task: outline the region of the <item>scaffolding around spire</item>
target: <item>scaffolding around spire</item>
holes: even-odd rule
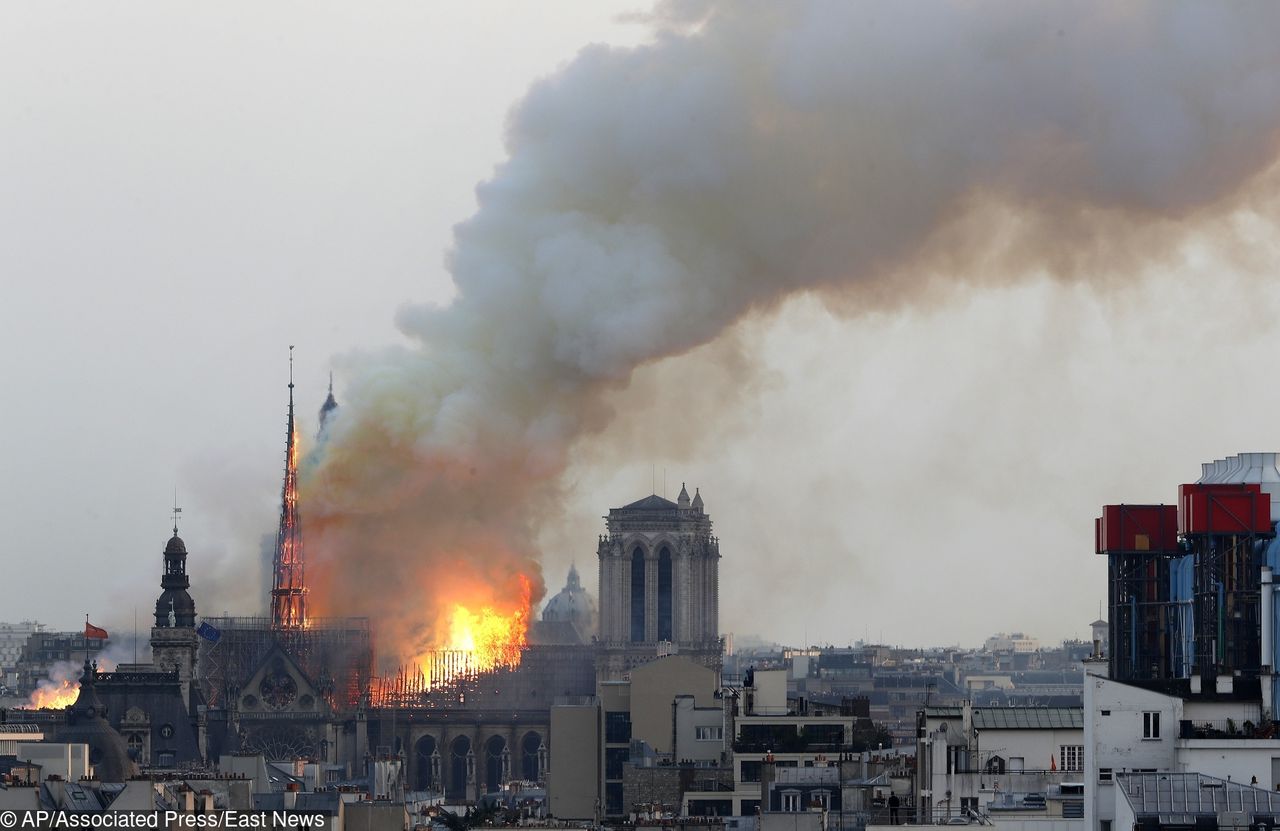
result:
[[[289,354],[290,364],[289,397],[287,421],[285,465],[280,522],[273,559],[272,626],[283,629],[302,628],[306,626],[306,604],[305,561],[298,506],[297,485],[298,435],[294,409],[293,348],[291,344]]]

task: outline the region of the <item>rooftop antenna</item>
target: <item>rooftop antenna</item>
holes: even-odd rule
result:
[[[651,463],[651,493],[656,493],[656,464]]]

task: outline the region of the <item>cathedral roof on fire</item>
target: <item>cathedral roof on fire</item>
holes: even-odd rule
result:
[[[561,621],[573,623],[585,631],[589,631],[594,625],[596,613],[596,603],[593,597],[582,587],[576,566],[571,566],[565,586],[545,604],[542,616],[542,621],[553,622]]]

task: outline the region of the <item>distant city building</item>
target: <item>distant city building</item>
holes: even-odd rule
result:
[[[16,689],[18,685],[17,668],[24,649],[32,635],[44,632],[44,624],[32,621],[23,621],[18,623],[0,623],[0,686]]]
[[[1276,520],[1280,517],[1280,453],[1244,453],[1203,465],[1198,482],[1178,486],[1176,504],[1117,504],[1104,506],[1095,524],[1095,550],[1108,566],[1108,620],[1096,622],[1094,637],[1106,636],[1105,660],[1090,658],[1084,686],[1086,831],[1152,827],[1272,827],[1280,810],[1280,724],[1275,720],[1280,644],[1274,573],[1280,562]]]
[[[1078,820],[1084,816],[1084,796],[1081,781],[1084,769],[1084,719],[1082,707],[974,707],[967,703],[960,707],[928,707],[918,713],[916,784],[914,821],[930,824],[973,820],[995,814],[1008,818]]]
[[[41,681],[49,677],[51,669],[60,664],[71,664],[70,671],[75,671],[87,660],[95,660],[110,642],[105,639],[86,636],[85,632],[51,632],[42,630],[29,635],[16,664],[11,672],[15,677],[15,691],[24,696],[33,691]]]
[[[1016,632],[1011,634],[999,633],[987,639],[985,646],[986,652],[997,653],[1030,654],[1040,650],[1039,640],[1021,633]]]

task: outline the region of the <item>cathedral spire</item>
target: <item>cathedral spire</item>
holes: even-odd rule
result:
[[[319,428],[317,432],[317,437],[322,440],[325,434],[328,423],[334,412],[338,407],[333,391],[333,374],[330,370],[328,392],[327,396],[320,409],[319,414]]]
[[[305,605],[306,591],[304,568],[304,556],[297,500],[297,429],[294,410],[293,349],[290,345],[290,372],[286,443],[285,472],[283,485],[281,514],[273,562],[272,625],[279,628],[297,628],[306,625]]]

